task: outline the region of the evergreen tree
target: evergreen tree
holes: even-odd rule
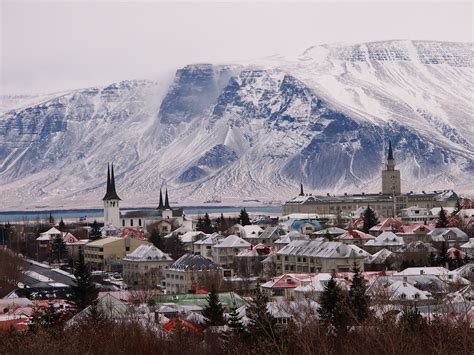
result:
[[[363,232],[368,233],[370,229],[378,224],[378,220],[374,211],[368,206],[366,210],[363,212],[362,216],[363,222],[363,226],[362,228]]]
[[[234,331],[238,333],[241,333],[245,331],[245,328],[237,311],[237,307],[235,303],[233,301],[233,305],[229,314],[229,317],[227,323],[228,327],[232,329]]]
[[[171,237],[167,238],[165,238],[164,247],[164,252],[169,254],[170,255],[172,259],[176,260],[186,253],[186,250],[184,244],[181,239],[178,235],[172,235]]]
[[[29,326],[29,330],[33,332],[37,331],[39,329],[50,329],[60,324],[62,316],[61,312],[54,307],[55,304],[49,303],[47,308],[35,308],[30,319]]]
[[[444,228],[448,227],[448,225],[447,216],[445,211],[441,206],[441,209],[438,216],[438,219],[435,226],[437,227],[435,228]]]
[[[360,271],[356,264],[354,263],[352,271],[354,273],[351,286],[348,295],[348,303],[351,310],[354,315],[355,320],[359,323],[363,322],[368,318],[370,311],[369,304],[370,306],[370,299],[367,294],[367,288],[366,281],[360,272]]]
[[[98,222],[95,219],[91,226],[91,230],[90,234],[89,239],[93,241],[96,240],[100,239],[102,235],[100,230],[100,226]]]
[[[459,212],[462,208],[460,201],[460,199],[457,199],[454,210],[453,210],[452,214],[453,216],[458,214]]]
[[[160,234],[158,229],[154,228],[151,232],[149,237],[148,239],[154,246],[163,251],[164,251],[165,247],[165,243],[164,239]]]
[[[209,213],[205,213],[205,215],[203,221],[202,220],[203,225],[202,232],[209,234],[213,232],[213,228],[212,223],[208,214]]]
[[[82,310],[91,304],[97,299],[98,293],[98,289],[92,279],[91,273],[88,267],[85,263],[83,253],[80,253],[78,261],[76,265],[74,275],[76,279],[75,281],[76,285],[72,286],[72,298],[78,310]]]
[[[202,217],[200,216],[199,215],[197,223],[195,229],[196,227],[196,231],[203,231],[204,226]]]
[[[224,325],[225,323],[223,315],[224,311],[223,307],[219,299],[219,296],[214,286],[212,286],[207,298],[207,305],[204,309],[202,313],[204,317],[208,318],[207,325],[210,326],[217,326]]]
[[[248,213],[247,213],[245,208],[241,209],[239,217],[240,224],[243,226],[250,225],[250,219]]]
[[[269,298],[261,289],[258,284],[250,300],[247,304],[246,315],[249,319],[248,330],[254,339],[263,338],[275,340],[276,338],[276,320],[270,313],[267,308],[267,303],[269,302]]]
[[[61,219],[58,225],[58,229],[63,232],[65,231],[66,227],[66,226],[62,218]]]
[[[62,236],[58,235],[56,235],[53,240],[52,244],[51,245],[51,258],[52,262],[57,261],[55,262],[60,263],[61,261],[66,259],[68,255],[68,253],[66,245],[63,240]]]
[[[346,298],[343,290],[338,286],[334,275],[333,275],[323,290],[320,300],[320,307],[318,311],[322,322],[327,326],[332,326],[336,331],[338,333],[345,331],[347,327],[349,320],[347,309]]]
[[[229,227],[225,218],[223,214],[224,213],[221,213],[220,218],[220,223],[218,225],[218,230],[221,232],[223,232],[229,228]]]
[[[416,331],[423,327],[425,324],[425,322],[423,318],[419,312],[416,307],[409,307],[405,308],[400,316],[399,320],[399,324],[401,327],[411,331]]]
[[[447,246],[446,242],[442,242],[439,252],[438,259],[438,265],[443,266],[441,267],[446,267],[447,259]]]

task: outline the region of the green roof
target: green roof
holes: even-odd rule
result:
[[[156,295],[151,298],[157,303],[172,303],[182,305],[196,305],[204,307],[208,304],[207,300],[208,294],[178,294],[174,295],[170,294],[164,295]],[[234,302],[237,307],[241,307],[247,303],[242,297],[237,294],[233,292],[226,292],[224,293],[219,293],[219,299],[223,306],[228,308],[232,307]]]

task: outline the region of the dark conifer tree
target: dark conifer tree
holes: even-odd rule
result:
[[[242,209],[241,209],[239,217],[240,224],[243,226],[250,225],[250,219],[248,214],[245,208],[244,208]]]
[[[201,231],[204,233],[209,234],[213,232],[213,228],[212,223],[208,214],[209,213],[205,213],[204,219],[202,221],[202,227]]]
[[[370,229],[378,224],[378,220],[374,211],[368,206],[366,210],[362,213],[363,225],[362,230],[366,233],[368,233]]]
[[[246,315],[249,319],[248,330],[254,339],[267,339],[276,340],[276,320],[268,310],[267,305],[269,298],[261,289],[258,284],[252,296],[252,299],[248,302],[246,310]]]
[[[165,247],[165,243],[164,239],[160,234],[158,229],[154,228],[151,232],[149,237],[148,239],[154,246],[163,251],[164,251]]]
[[[60,325],[62,317],[62,313],[57,309],[55,308],[53,303],[49,303],[47,308],[35,308],[30,319],[29,328],[30,331],[34,332],[40,329],[50,329]]]
[[[446,212],[443,208],[442,206],[438,216],[438,219],[435,226],[437,227],[435,228],[447,228],[448,226],[448,222]]]
[[[367,288],[366,281],[360,272],[360,270],[354,262],[352,272],[354,273],[351,286],[348,295],[348,304],[356,321],[359,323],[363,323],[369,316],[370,312],[370,299],[366,292],[367,292]]]
[[[204,226],[203,223],[203,219],[200,215],[198,218],[197,224],[196,222],[196,231],[203,231]]]
[[[61,219],[58,225],[58,229],[63,232],[65,231],[66,227],[66,226],[62,218]]]
[[[447,259],[447,246],[446,242],[442,242],[441,246],[439,250],[438,259],[438,265],[443,266],[441,267],[446,267]]]
[[[91,230],[89,238],[91,239],[89,240],[96,240],[100,239],[102,235],[100,230],[100,226],[98,222],[95,219],[91,226]]]
[[[416,307],[412,306],[404,309],[399,319],[399,325],[403,328],[407,329],[411,331],[418,331],[425,325],[425,321]]]
[[[203,316],[207,318],[207,326],[218,326],[226,324],[223,316],[224,310],[222,304],[219,299],[219,296],[214,286],[212,286],[210,291],[207,297],[207,305],[202,312]]]
[[[98,289],[92,279],[91,273],[88,267],[85,263],[83,253],[80,253],[78,262],[76,263],[74,275],[76,278],[76,285],[72,286],[72,298],[78,310],[82,310],[93,303],[97,299],[98,293]]]
[[[227,221],[226,220],[222,212],[219,218],[218,231],[222,232],[228,229]]]
[[[232,330],[238,333],[240,333],[244,332],[245,328],[237,311],[237,307],[235,303],[236,302],[234,302],[230,312],[227,324]]]
[[[459,212],[462,208],[460,201],[460,200],[459,198],[456,202],[455,207],[452,213],[453,216],[458,214]]]
[[[169,254],[170,255],[172,259],[176,260],[186,253],[186,250],[184,244],[181,239],[178,235],[172,235],[171,237],[167,238],[165,238],[164,247],[164,252]]]
[[[53,240],[52,244],[51,245],[51,261],[59,263],[63,260],[67,259],[68,253],[66,245],[63,240],[62,236],[58,235],[56,235]]]
[[[340,333],[345,331],[349,322],[349,318],[347,306],[347,299],[345,293],[338,285],[334,275],[333,275],[323,290],[320,300],[320,307],[318,311],[322,322],[324,324],[328,327],[332,326],[337,333]]]

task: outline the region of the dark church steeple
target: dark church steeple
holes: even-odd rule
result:
[[[166,187],[165,196],[165,200],[164,209],[171,209],[169,202],[168,193],[167,189]]]
[[[304,196],[303,184],[301,182],[300,184],[300,192],[299,196]]]
[[[394,160],[393,155],[391,140],[389,140],[389,147],[387,160]]]
[[[162,189],[160,189],[160,192],[159,205],[157,209],[159,210],[163,210],[164,209],[163,198],[162,193]]]
[[[108,165],[107,182],[106,194],[103,198],[104,201],[113,200],[121,200],[116,192],[115,183],[114,171],[113,162],[110,169],[110,165]]]

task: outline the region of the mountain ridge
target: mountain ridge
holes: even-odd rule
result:
[[[282,60],[251,64],[205,64],[189,65],[178,70],[174,81],[169,87],[154,81],[124,81],[106,86],[77,90],[19,110],[14,109],[0,115],[0,168],[1,194],[6,197],[5,207],[40,204],[53,205],[64,199],[73,205],[97,206],[105,185],[104,168],[108,161],[115,161],[118,190],[131,205],[156,201],[156,191],[165,183],[182,202],[197,202],[218,198],[239,201],[247,197],[283,201],[298,192],[298,182],[303,181],[309,191],[324,193],[367,191],[379,192],[379,180],[388,139],[393,139],[398,166],[402,172],[402,189],[411,190],[430,185],[435,189],[449,187],[472,193],[470,182],[474,180],[474,156],[472,110],[469,95],[474,85],[472,78],[472,44],[432,41],[381,41],[348,46],[321,45],[308,48],[295,60]]]

